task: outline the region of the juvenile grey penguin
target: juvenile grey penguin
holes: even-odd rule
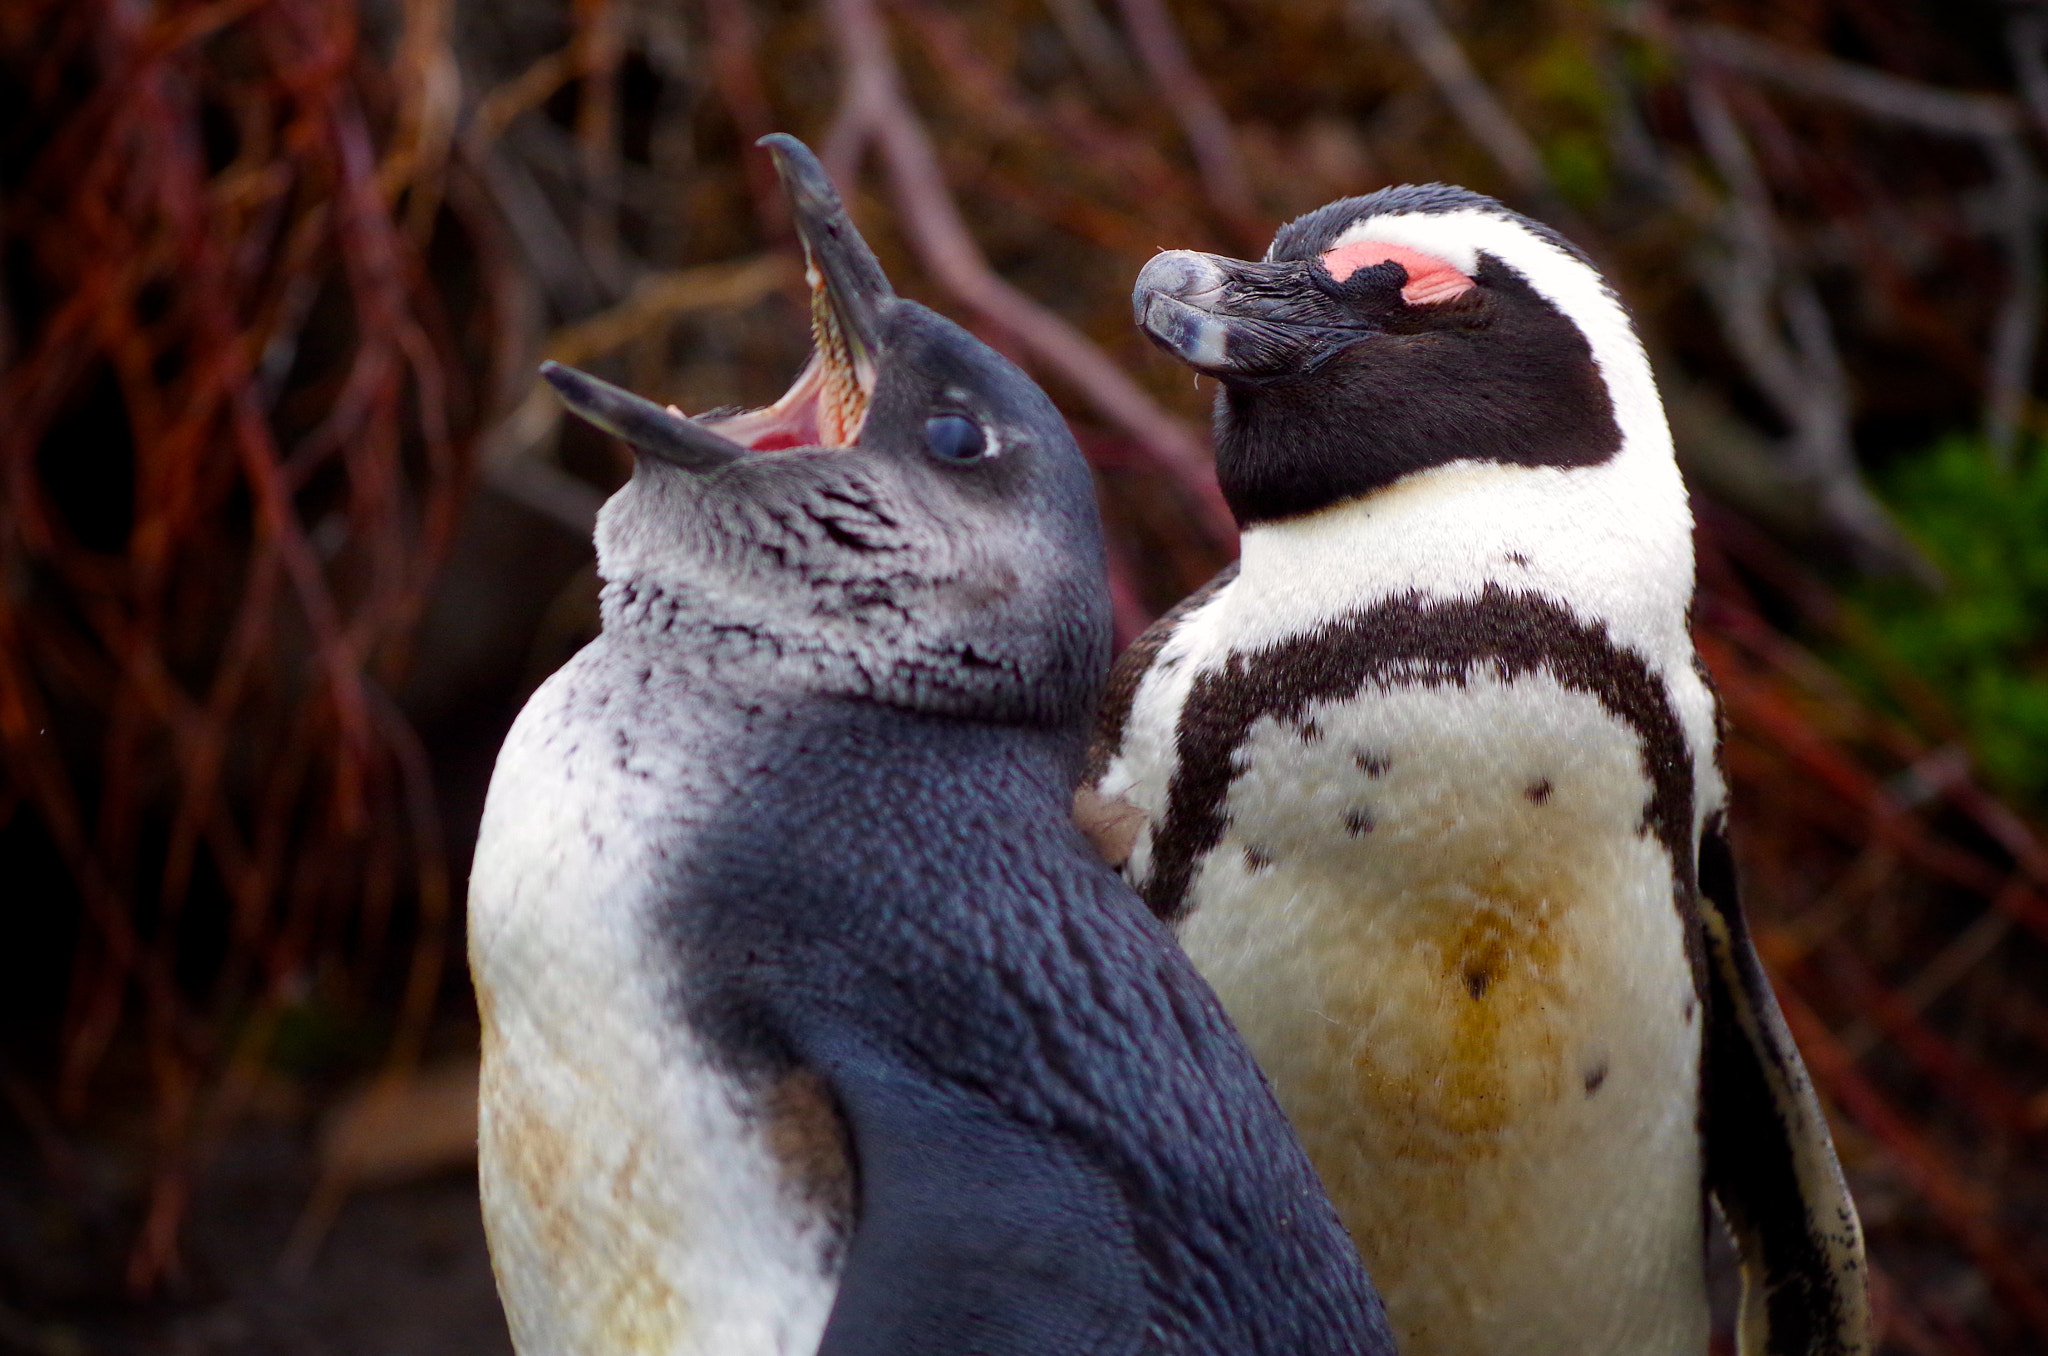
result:
[[[1089,847],[1067,815],[1110,650],[1104,559],[1089,473],[1054,406],[1022,373],[952,323],[894,294],[817,162],[799,142],[770,137],[808,259],[818,351],[788,394],[767,409],[694,421],[564,368],[547,373],[572,409],[635,445],[635,474],[599,515],[603,634],[537,691],[506,738],[489,793],[471,884],[470,956],[483,1023],[479,1177],[491,1251],[515,1346],[525,1356],[888,1356],[1391,1355],[1382,1313],[1351,1243],[1251,1058],[1170,934]]]
[[[1625,310],[1587,258],[1553,231],[1470,191],[1408,185],[1334,203],[1285,226],[1261,263],[1174,250],[1151,260],[1135,287],[1137,321],[1157,343],[1222,384],[1216,402],[1217,473],[1242,530],[1241,560],[1136,641],[1113,675],[1079,811],[1215,987],[1269,1076],[1372,1270],[1404,1356],[1699,1356],[1708,1346],[1704,1197],[1710,1192],[1735,1233],[1745,1277],[1738,1336],[1744,1354],[1863,1353],[1870,1345],[1860,1227],[1817,1102],[1745,931],[1725,829],[1716,704],[1687,629],[1694,582],[1690,514],[1652,374]]]

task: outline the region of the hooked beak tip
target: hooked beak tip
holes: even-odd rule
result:
[[[1301,283],[1299,265],[1289,262],[1251,262],[1186,250],[1169,250],[1154,256],[1140,272],[1133,290],[1134,320],[1155,344],[1204,374],[1226,381],[1259,379],[1307,370],[1372,328],[1345,315],[1317,313],[1315,293]]]
[[[1220,296],[1227,281],[1225,272],[1212,257],[1195,251],[1173,250],[1157,254],[1143,267],[1135,283],[1134,297],[1152,293],[1161,293],[1192,303]]]
[[[874,254],[855,227],[837,189],[819,159],[803,142],[785,133],[772,133],[757,142],[770,152],[791,207],[792,217],[817,286],[856,347],[870,354],[879,346],[880,304],[896,295]]]
[[[1223,296],[1227,278],[1222,268],[1208,255],[1182,249],[1158,253],[1142,269],[1133,288],[1134,321],[1156,344],[1196,369],[1209,371],[1226,365],[1230,322],[1211,309]]]
[[[779,175],[788,187],[794,179],[807,181],[807,186],[831,188],[831,182],[821,163],[805,143],[788,133],[776,132],[761,136],[755,144],[769,152]]]

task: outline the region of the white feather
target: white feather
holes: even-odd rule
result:
[[[522,712],[502,750],[481,827],[470,891],[471,963],[484,1025],[479,1141],[480,1185],[491,1252],[514,1343],[523,1356],[806,1356],[815,1349],[836,1289],[827,1223],[792,1199],[743,1086],[712,1063],[676,1008],[683,957],[657,931],[659,909],[689,907],[668,892],[660,848],[679,849],[716,776],[705,704],[655,692],[615,713],[588,693],[624,685],[598,680],[615,659],[600,640],[547,682]],[[630,752],[613,736],[628,716],[635,731]]]

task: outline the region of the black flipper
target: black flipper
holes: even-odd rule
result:
[[[1744,1280],[1737,1339],[1741,1356],[1863,1356],[1872,1346],[1861,1226],[1837,1162],[1827,1124],[1751,942],[1738,900],[1735,870],[1720,814],[1709,818],[1700,848],[1699,886],[1707,965],[1705,1105],[1707,1183],[1735,1236]]]
[[[805,1058],[834,1085],[851,1131],[859,1183],[857,1219],[818,1356],[1067,1356],[1130,1356],[1141,1348],[1151,1307],[1122,1196],[1103,1173],[1044,1127],[1024,1125],[960,1084],[919,1074],[905,1060],[843,1031],[802,1043]]]

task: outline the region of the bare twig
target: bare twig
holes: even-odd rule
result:
[[[2009,462],[2023,417],[2041,320],[2041,259],[2035,223],[2042,191],[2040,175],[2022,141],[2023,116],[2020,106],[2003,97],[1945,90],[1830,57],[1797,51],[1741,31],[1715,25],[1690,25],[1681,30],[1684,49],[1697,61],[1767,81],[1793,92],[1843,103],[1870,117],[1977,141],[1989,161],[1995,178],[1999,233],[2004,237],[2011,278],[1993,333],[1987,368],[1986,436],[1996,455]],[[2032,61],[2039,66],[2038,44]]]
[[[1856,1068],[1853,1058],[1802,998],[1781,991],[1781,1008],[1817,1084],[1855,1120],[1883,1143],[1900,1169],[1948,1230],[1970,1251],[1980,1269],[2007,1301],[2039,1333],[2048,1333],[2048,1297],[2020,1260],[2021,1255],[1991,1222],[1984,1191],[1958,1175],[1939,1148]]]
[[[1717,224],[1720,251],[1702,256],[1696,269],[1729,342],[1751,376],[1792,428],[1792,470],[1817,491],[1824,514],[1864,553],[1867,564],[1884,567],[1911,564],[1925,577],[1928,569],[1868,491],[1855,462],[1850,430],[1850,397],[1826,313],[1805,276],[1784,270],[1779,263],[1778,229],[1763,176],[1732,113],[1713,82],[1700,77],[1688,85],[1695,126],[1730,196]]]
[[[1488,153],[1517,190],[1533,199],[1549,199],[1554,193],[1539,150],[1475,70],[1463,48],[1428,0],[1352,0],[1351,12],[1359,21],[1380,18],[1393,24],[1418,65],[1429,75],[1468,132]]]
[[[390,808],[411,731],[375,703],[447,544],[468,485],[477,390],[497,379],[491,351],[468,372],[448,323],[492,329],[491,307],[428,276],[426,244],[478,245],[489,232],[449,195],[456,84],[443,0],[405,0],[393,69],[361,46],[353,6],[289,0],[138,11],[91,1],[73,6],[56,59],[85,83],[68,94],[46,87],[27,113],[49,135],[5,224],[9,246],[37,260],[46,286],[1,382],[10,417],[0,439],[12,500],[0,517],[3,568],[39,581],[0,608],[0,720],[9,776],[71,868],[85,912],[61,1061],[59,1103],[75,1115],[125,1014],[135,1012],[154,1087],[154,1167],[127,1277],[139,1289],[175,1272],[180,1218],[211,1127],[236,1112],[267,1023],[318,934],[361,924],[363,969],[373,968],[396,882],[378,864],[418,848],[414,1028],[443,967],[437,932],[449,910],[431,786],[414,778],[405,819]],[[113,547],[80,552],[42,463],[62,408],[86,398],[95,364],[112,369],[120,433],[68,451],[93,459],[96,483],[130,480],[133,518]],[[193,997],[186,904],[205,863],[229,912],[207,1003]],[[71,777],[41,694],[54,677],[100,747],[94,774]],[[348,317],[334,346],[299,346],[317,295],[334,297]],[[231,163],[212,164],[197,129],[216,107],[236,116]],[[209,48],[198,39],[233,25],[242,40]],[[140,832],[161,815],[169,830],[159,847]],[[226,1017],[246,1039],[223,1040]]]
[[[1046,0],[1048,10],[1099,95],[1118,97],[1127,93],[1133,77],[1132,63],[1114,31],[1096,6],[1095,0]]]
[[[781,254],[767,254],[728,262],[644,276],[627,298],[611,308],[557,330],[547,341],[547,356],[565,363],[580,363],[623,346],[659,326],[687,313],[747,306],[795,280],[800,274],[792,256]]]
[[[2042,309],[2042,270],[2036,218],[2040,210],[2043,184],[2020,137],[2015,132],[1986,139],[1986,150],[1997,172],[2000,234],[2004,235],[2011,274],[2007,297],[1996,322],[1988,373],[1986,436],[1995,456],[2010,465],[2029,398],[2028,385],[2036,356]]]
[[[2015,12],[2008,21],[2007,42],[2026,107],[2039,133],[2048,136],[2048,57],[2044,57],[2044,49],[2048,49],[2048,15],[2036,9],[2023,9]]]
[[[1180,34],[1162,0],[1118,0],[1125,26],[1153,84],[1177,121],[1193,155],[1207,196],[1236,232],[1263,249],[1265,233],[1257,226],[1258,211],[1233,127],[1188,54]]]
[[[1078,330],[995,274],[969,233],[948,188],[932,140],[903,95],[888,35],[871,0],[828,0],[827,13],[846,70],[839,120],[827,141],[828,163],[845,184],[862,148],[872,139],[883,155],[901,219],[920,257],[941,285],[981,317],[1014,337],[1026,350],[1078,389],[1105,418],[1134,437],[1192,500],[1209,534],[1221,544],[1234,542],[1235,529],[1198,438],[1162,408]]]
[[[909,24],[922,51],[942,76],[959,107],[998,137],[1042,148],[1042,153],[1090,173],[1073,187],[1039,178],[1016,187],[1020,207],[1028,197],[1033,212],[1121,252],[1144,252],[1165,238],[1194,247],[1209,233],[1199,188],[1178,172],[1151,140],[1094,113],[1083,100],[1063,100],[1048,108],[1038,105],[1013,77],[976,47],[961,15],[923,0],[892,0],[891,10]],[[990,188],[1005,191],[1000,177],[990,174]],[[1120,190],[1115,200],[1102,189]]]
[[[774,170],[767,156],[754,143],[775,129],[774,117],[758,64],[758,32],[747,0],[706,0],[705,14],[709,30],[711,68],[722,100],[742,140],[741,161],[758,225],[767,240],[782,241],[791,233],[780,203]]]
[[[790,256],[772,254],[646,276],[624,302],[556,331],[545,343],[544,356],[575,365],[622,348],[686,314],[748,306],[796,278],[797,269]],[[603,495],[549,460],[562,419],[560,403],[539,381],[527,381],[519,403],[486,436],[481,466],[486,483],[503,495],[545,516],[579,537],[590,534]]]
[[[464,138],[473,157],[481,159],[507,127],[519,116],[543,104],[576,75],[572,51],[565,48],[548,53],[537,59],[519,74],[492,88],[473,108],[464,131]]]
[[[561,315],[585,315],[601,307],[606,290],[594,274],[579,245],[524,162],[501,151],[480,158],[477,163],[481,175],[547,297]]]
[[[1994,905],[1932,958],[1898,994],[1899,1001],[1916,1014],[1926,1009],[1996,951],[2013,929],[2012,916]],[[1844,1047],[1859,1059],[1871,1052],[1882,1039],[1877,1027],[1867,1016],[1841,1034]],[[2013,889],[2025,888],[2016,883]]]
[[[612,0],[574,0],[576,65],[581,84],[575,127],[581,183],[579,233],[590,269],[616,294],[627,281],[617,230],[618,207],[621,200],[621,157],[615,129],[618,69],[622,55],[621,22]]]
[[[1798,51],[1742,31],[1718,25],[1694,24],[1680,29],[1686,52],[1696,59],[1769,81],[1794,92],[1828,98],[1853,106],[1871,116],[1965,137],[1998,137],[2018,132],[2021,111],[2009,98],[1952,92],[1831,57]]]
[[[400,39],[394,57],[394,84],[400,95],[398,123],[378,173],[379,187],[394,203],[402,192],[412,193],[406,211],[407,230],[414,240],[423,243],[441,204],[442,172],[448,162],[462,100],[460,69],[448,39],[450,0],[407,0]]]

